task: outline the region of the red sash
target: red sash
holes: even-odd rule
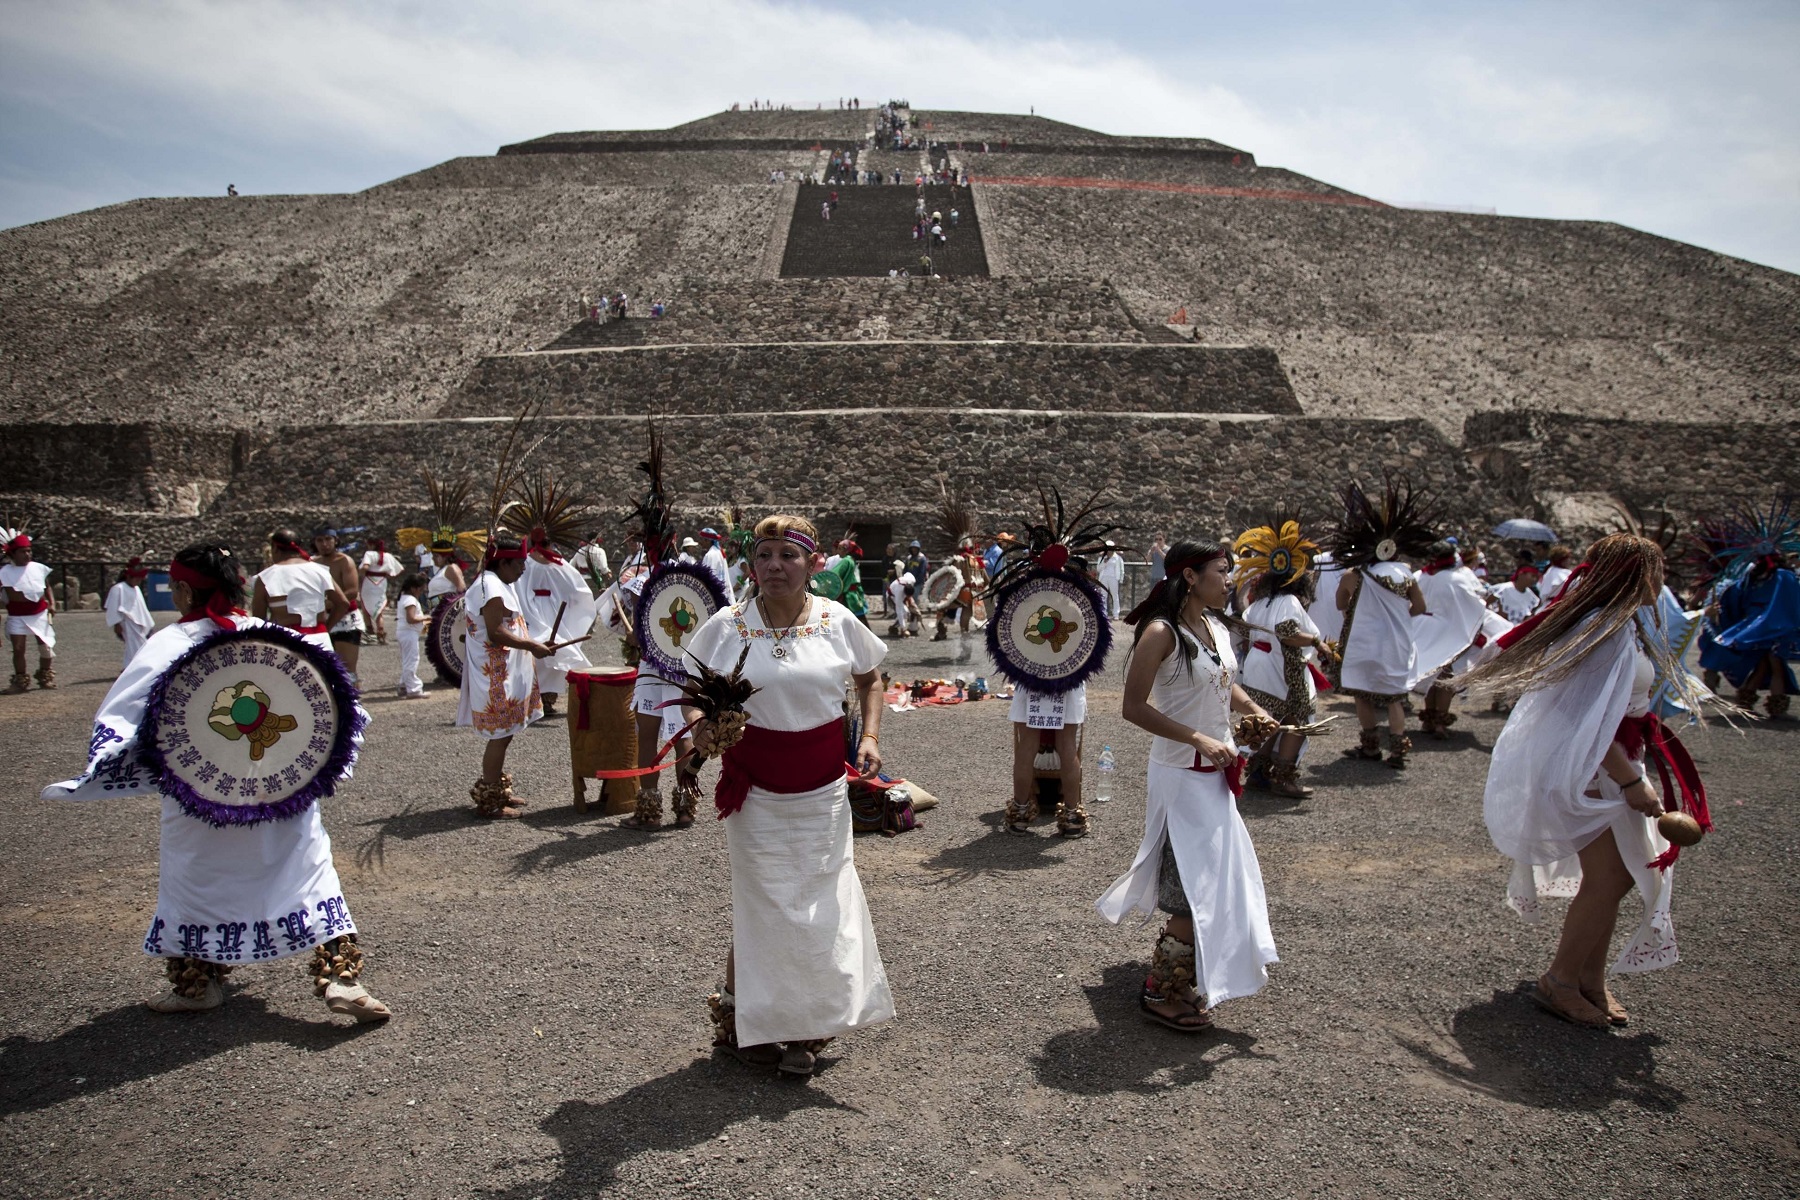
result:
[[[722,755],[720,776],[715,789],[715,805],[722,820],[741,808],[752,785],[777,794],[794,794],[814,790],[842,778],[855,777],[858,773],[844,761],[844,720],[840,718],[810,730],[781,731],[746,725],[742,739]]]
[[[9,616],[22,617],[30,617],[46,611],[50,608],[50,600],[47,592],[36,601],[22,600],[7,600],[7,612]]]
[[[1703,830],[1710,832],[1712,827],[1704,785],[1689,753],[1676,736],[1652,711],[1641,717],[1622,718],[1614,739],[1634,759],[1642,755],[1646,761],[1654,761],[1661,781],[1664,804],[1667,809],[1672,790],[1671,779],[1679,788],[1679,811],[1685,811],[1694,818]],[[1680,847],[1672,845],[1648,865],[1656,869],[1665,869],[1679,859]]]
[[[1234,797],[1241,797],[1243,790],[1243,771],[1246,760],[1241,756],[1233,759],[1231,763],[1222,769],[1209,761],[1202,759],[1197,750],[1194,764],[1190,769],[1198,773],[1216,773],[1222,770],[1228,787]]]

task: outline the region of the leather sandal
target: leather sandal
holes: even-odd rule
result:
[[[810,1076],[815,1071],[817,1056],[813,1051],[798,1043],[789,1043],[781,1050],[777,1067],[779,1071],[785,1074],[800,1076]]]
[[[388,1007],[370,994],[360,983],[348,984],[334,981],[327,986],[324,998],[327,1007],[334,1013],[353,1017],[359,1023],[369,1023],[387,1020],[392,1014]]]
[[[1606,1029],[1610,1025],[1607,1015],[1588,1001],[1574,985],[1558,980],[1547,971],[1538,981],[1536,987],[1529,994],[1534,1003],[1550,1014],[1576,1025],[1596,1029]]]
[[[1191,1002],[1167,997],[1153,997],[1148,991],[1139,997],[1140,1012],[1148,1022],[1182,1033],[1195,1033],[1205,1031],[1213,1027],[1213,1019],[1209,1011]],[[1152,1004],[1175,1005],[1183,1006],[1185,1011],[1173,1016],[1154,1010]]]
[[[1620,1028],[1629,1024],[1629,1014],[1609,990],[1603,986],[1598,996],[1585,989],[1581,989],[1581,996],[1605,1015],[1610,1025]]]

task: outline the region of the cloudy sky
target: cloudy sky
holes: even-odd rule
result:
[[[559,130],[665,127],[758,95],[797,104],[907,96],[916,106],[1038,113],[1109,132],[1210,137],[1254,151],[1260,162],[1292,168],[1384,200],[1498,210],[1501,214],[1613,220],[1797,272],[1800,265],[1800,3],[1613,3],[1434,0],[1152,4],[1066,0],[964,0],[928,6],[697,0],[374,0],[0,0],[0,227],[35,221],[133,197],[221,194],[229,181],[246,193],[352,191],[457,155],[491,154],[497,145]]]

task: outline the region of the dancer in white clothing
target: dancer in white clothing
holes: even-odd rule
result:
[[[255,578],[251,598],[251,615],[288,628],[325,650],[334,649],[328,630],[352,609],[352,603],[336,584],[329,570],[312,561],[292,528],[274,530],[269,536],[269,564]]]
[[[1248,696],[1287,727],[1252,756],[1247,786],[1298,800],[1312,795],[1312,789],[1299,783],[1299,760],[1306,738],[1298,729],[1313,721],[1319,680],[1323,678],[1315,664],[1320,654],[1330,658],[1331,649],[1310,617],[1307,606],[1314,600],[1314,579],[1309,569],[1318,545],[1305,538],[1297,520],[1278,516],[1267,524],[1244,531],[1232,544],[1238,562],[1234,577],[1240,598],[1249,600],[1242,617],[1252,630],[1247,638],[1241,680]]]
[[[172,596],[181,618],[153,635],[108,692],[96,716],[85,773],[42,790],[44,799],[96,800],[137,793],[161,797],[157,902],[142,949],[164,960],[172,990],[148,1003],[157,1012],[195,1012],[215,1008],[225,1000],[222,979],[233,968],[309,953],[315,991],[330,1010],[362,1022],[385,1020],[391,1011],[362,987],[363,956],[316,804],[351,775],[366,718],[335,657],[317,648],[309,650],[244,613],[245,583],[231,550],[200,544],[179,551],[171,565]],[[296,712],[309,700],[312,738],[296,730]],[[220,680],[227,684],[222,707],[206,712]]]
[[[1229,634],[1236,621],[1226,615],[1232,554],[1225,545],[1178,542],[1167,552],[1166,576],[1125,620],[1138,628],[1126,679],[1122,716],[1154,735],[1147,775],[1146,830],[1131,868],[1100,897],[1096,908],[1114,924],[1133,912],[1147,918],[1159,907],[1169,918],[1157,939],[1138,1005],[1147,1020],[1182,1033],[1200,1032],[1212,1026],[1211,1006],[1259,991],[1267,981],[1267,966],[1277,960],[1258,860],[1236,803],[1243,764],[1237,743],[1264,741],[1279,725],[1236,684],[1236,661]],[[1233,713],[1244,714],[1234,731]]]
[[[802,517],[777,514],[756,525],[753,561],[758,597],[714,613],[689,644],[693,659],[722,674],[736,671],[757,690],[741,705],[748,719],[741,739],[724,750],[715,803],[725,823],[731,871],[733,945],[724,989],[711,1000],[718,1046],[744,1060],[801,1076],[812,1073],[818,1051],[837,1035],[893,1019],[893,1002],[854,860],[847,773],[872,781],[880,771],[879,728],[883,708],[878,669],[888,648],[841,604],[809,593],[810,578],[824,567],[814,526]],[[851,765],[846,764],[845,695],[852,684],[863,731]],[[696,753],[714,753],[720,728],[691,709]]]
[[[39,668],[35,677],[41,689],[55,688],[54,659],[55,634],[53,618],[55,603],[49,584],[50,570],[46,565],[33,560],[33,539],[22,529],[0,529],[0,545],[4,548],[5,561],[0,567],[0,594],[6,601],[6,630],[13,655],[13,673],[9,690],[14,693],[29,691],[32,676],[27,674],[27,645],[32,640],[37,641]]]
[[[1344,567],[1337,589],[1337,605],[1344,617],[1333,683],[1355,699],[1361,732],[1359,746],[1344,750],[1346,757],[1381,760],[1379,718],[1385,711],[1388,721],[1388,767],[1403,769],[1413,744],[1405,731],[1404,699],[1412,681],[1416,655],[1413,621],[1427,606],[1412,571],[1397,559],[1403,554],[1418,559],[1437,541],[1423,495],[1415,493],[1408,481],[1389,475],[1379,501],[1373,500],[1354,482],[1343,491],[1344,515],[1326,538],[1335,560]]]
[[[392,582],[400,577],[403,569],[400,560],[388,551],[385,539],[372,539],[360,562],[360,598],[363,615],[367,626],[374,634],[378,643],[385,645],[387,641],[384,614],[389,604],[388,589]]]
[[[108,594],[105,603],[105,613],[107,622],[123,645],[123,665],[127,667],[156,627],[140,587],[149,574],[138,557],[133,557],[128,562]]]
[[[561,555],[560,547],[574,542],[590,508],[588,501],[560,485],[551,475],[545,474],[519,485],[501,517],[502,526],[521,536],[528,552],[524,571],[515,588],[530,638],[541,643],[562,642],[556,654],[536,661],[537,684],[545,718],[555,715],[556,699],[565,691],[568,672],[584,670],[592,665],[581,649],[597,617],[597,601],[586,577]]]
[[[1416,579],[1426,602],[1426,611],[1414,618],[1415,664],[1409,691],[1424,696],[1424,706],[1418,710],[1424,734],[1438,740],[1445,740],[1458,715],[1450,710],[1457,692],[1446,683],[1463,658],[1486,641],[1484,630],[1489,618],[1498,616],[1488,609],[1486,592],[1472,570],[1462,565],[1456,546],[1447,540],[1435,544],[1426,552],[1426,564]]]
[[[401,594],[396,611],[396,634],[400,657],[399,697],[403,699],[423,698],[426,692],[418,673],[421,650],[421,638],[430,622],[422,607],[428,580],[422,573],[413,572],[404,576],[400,583]]]
[[[1607,987],[1611,942],[1620,904],[1635,886],[1643,900],[1643,918],[1609,970],[1614,975],[1671,966],[1679,958],[1670,909],[1676,847],[1664,838],[1691,845],[1710,826],[1705,793],[1689,756],[1649,708],[1652,687],[1659,674],[1674,687],[1689,712],[1698,712],[1703,696],[1645,623],[1663,585],[1662,549],[1647,538],[1621,532],[1597,541],[1557,602],[1503,638],[1500,655],[1455,682],[1482,684],[1522,696],[1493,747],[1484,801],[1486,823],[1495,846],[1515,862],[1506,902],[1528,921],[1540,917],[1542,895],[1573,895],[1553,960],[1538,982],[1533,999],[1567,1021],[1598,1028],[1627,1024],[1628,1015]],[[1683,813],[1669,812],[1644,767],[1655,760],[1666,790],[1679,791]]]
[[[525,802],[512,791],[512,777],[504,768],[512,737],[543,716],[533,660],[553,656],[556,647],[530,638],[514,586],[525,570],[526,552],[519,538],[497,532],[488,540],[481,572],[464,594],[463,624],[465,651],[457,725],[472,728],[484,742],[482,774],[470,790],[476,814],[484,819],[517,818]]]

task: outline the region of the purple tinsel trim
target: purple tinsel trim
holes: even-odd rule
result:
[[[727,606],[728,599],[716,576],[709,570],[697,564],[666,562],[656,567],[640,592],[633,613],[633,628],[638,631],[638,640],[643,659],[664,679],[674,681],[685,679],[688,674],[683,663],[667,661],[643,634],[653,598],[652,592],[658,581],[672,574],[679,574],[697,581],[714,603],[714,613]]]
[[[984,633],[988,656],[996,663],[996,672],[1018,686],[1045,694],[1063,694],[1074,690],[1103,669],[1112,644],[1111,620],[1106,619],[1107,599],[1098,587],[1076,571],[1066,568],[1053,572],[1039,566],[1025,573],[990,600],[990,615]],[[1078,588],[1086,595],[1100,619],[1096,624],[1096,644],[1086,664],[1080,669],[1059,679],[1047,680],[1016,673],[1009,668],[1000,651],[1000,611],[1006,599],[1018,588],[1045,577],[1053,577]]]
[[[151,687],[139,731],[140,758],[146,767],[159,777],[159,789],[176,801],[186,814],[216,827],[245,826],[298,816],[322,797],[333,795],[337,784],[345,778],[356,758],[356,740],[368,722],[358,703],[359,694],[335,654],[318,648],[286,628],[268,623],[250,627],[218,632],[195,645],[174,662]],[[196,656],[221,641],[286,640],[292,650],[318,668],[340,712],[346,714],[329,753],[310,784],[278,802],[240,805],[222,804],[200,795],[169,770],[158,740],[167,687]]]
[[[459,592],[443,596],[434,610],[424,638],[426,654],[440,680],[454,686],[461,686],[462,664],[458,655],[454,653],[454,629],[446,639],[442,627],[453,622],[452,607],[465,593]],[[446,651],[444,643],[447,639],[451,649]]]

